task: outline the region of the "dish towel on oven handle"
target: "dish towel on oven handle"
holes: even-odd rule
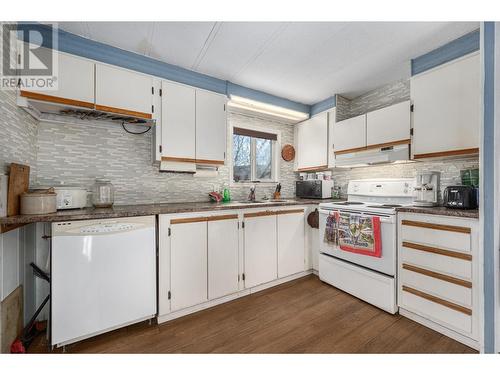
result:
[[[337,241],[341,250],[380,258],[382,255],[381,230],[380,217],[376,216],[369,216],[353,213],[337,213],[338,216],[336,220],[337,224],[338,237]]]
[[[351,213],[341,213],[334,211],[327,216],[324,237],[324,241],[339,247],[341,250],[374,257],[381,257],[382,253],[380,222],[380,218],[376,216],[367,216]]]

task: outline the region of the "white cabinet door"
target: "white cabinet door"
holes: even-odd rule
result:
[[[305,246],[304,209],[291,209],[287,210],[279,211],[277,217],[277,232],[278,254],[278,277],[280,278],[304,271],[305,263]]]
[[[170,160],[175,161],[194,162],[196,156],[195,143],[196,136],[195,107],[195,89],[191,87],[163,81],[162,86],[162,156]]]
[[[189,307],[207,301],[207,221],[189,222],[174,224],[176,220],[171,220],[171,252],[170,256],[171,294],[171,310],[174,311]]]
[[[277,279],[277,244],[276,221],[276,214],[263,213],[264,216],[252,216],[260,213],[244,214],[244,253],[245,287],[250,288]]]
[[[149,76],[120,68],[96,63],[96,88],[95,93],[96,109],[117,113],[133,115],[140,117],[148,118],[152,118],[152,102],[153,100],[152,87],[153,78]]]
[[[196,90],[196,158],[198,163],[207,164],[224,164],[226,151],[226,137],[227,133],[226,126],[226,97],[222,95],[201,90]]]
[[[210,300],[228,295],[238,290],[239,258],[239,248],[238,243],[239,239],[238,218],[238,214],[228,214],[224,215],[220,215],[209,218],[208,227],[208,297]]]
[[[336,122],[333,128],[334,130],[333,140],[334,144],[333,146],[334,152],[336,152],[354,149],[361,148],[366,146],[366,114],[365,114],[338,122]]]
[[[297,152],[298,156],[297,165],[298,170],[313,168],[325,168],[328,164],[328,113],[324,112],[296,125],[297,127]]]
[[[411,99],[414,105],[413,120],[413,153],[415,158],[430,156],[435,153],[444,153],[452,151],[456,154],[461,152],[466,154],[468,149],[479,148],[480,110],[480,56],[476,53],[415,76],[411,78]]]
[[[410,101],[405,101],[391,106],[367,113],[367,146],[384,144],[397,141],[408,140],[410,139]]]
[[[63,103],[89,108],[94,108],[94,62],[80,57],[60,52],[56,52],[58,60],[57,69],[54,73],[57,77],[57,90],[33,90],[37,93],[49,96],[49,97],[38,97],[31,96],[34,99],[38,99],[46,101]],[[44,54],[49,54],[53,51],[49,49],[41,48],[39,53]],[[29,91],[21,90],[21,96],[30,97],[31,88]],[[63,102],[57,99],[65,99]],[[21,43],[21,47],[25,45]]]

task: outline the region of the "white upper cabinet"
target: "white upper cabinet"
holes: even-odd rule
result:
[[[406,101],[374,111],[367,113],[367,129],[366,133],[367,141],[367,146],[379,145],[401,141],[405,141],[410,139],[410,101]]]
[[[206,164],[224,164],[226,151],[226,138],[227,134],[226,119],[226,96],[202,90],[196,90],[196,157],[197,163]]]
[[[479,53],[474,53],[418,75],[411,78],[411,99],[414,105],[413,120],[413,155],[415,159],[430,157],[478,153],[480,126],[480,58]]]
[[[365,114],[355,117],[335,123],[334,127],[333,142],[333,148],[334,152],[338,152],[366,147],[366,114]]]
[[[162,119],[161,123],[162,129],[162,159],[171,161],[188,162],[194,163],[196,156],[196,117],[195,100],[196,90],[192,87],[173,83],[166,81],[162,81]]]
[[[78,106],[89,108],[93,108],[94,104],[94,62],[77,56],[68,54],[61,52],[57,52],[57,71],[53,73],[57,76],[57,90],[32,90],[50,97],[37,97],[29,94],[33,91],[31,90],[21,90],[21,96],[30,97],[41,100]],[[53,50],[41,48],[40,53],[47,54],[51,54]],[[21,47],[25,44],[20,44]]]
[[[326,168],[328,164],[328,112],[323,112],[311,118],[296,125],[297,143],[297,170],[308,170]]]
[[[95,97],[96,109],[128,115],[136,116],[146,118],[152,118],[152,114],[153,110],[152,106],[153,100],[152,86],[153,80],[151,76],[107,65],[96,63],[96,82]]]

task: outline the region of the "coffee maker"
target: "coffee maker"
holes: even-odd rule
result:
[[[414,190],[414,196],[413,205],[421,207],[430,207],[438,205],[438,196],[440,181],[440,172],[436,172],[432,171],[418,174],[416,178],[416,182]]]

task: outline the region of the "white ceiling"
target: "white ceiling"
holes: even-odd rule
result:
[[[479,27],[478,22],[248,22],[60,22],[58,26],[64,30],[81,36],[189,69],[251,88],[307,104],[314,104],[334,94],[340,94],[352,98],[382,85],[410,76],[410,59],[419,56]]]

